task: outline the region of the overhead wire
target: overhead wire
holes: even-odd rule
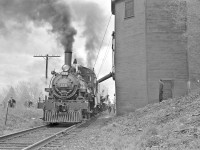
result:
[[[105,53],[104,56],[103,60],[100,67],[99,71],[97,75],[97,79],[99,75],[103,65],[104,65],[106,58],[107,55],[109,51],[108,51],[111,43],[111,39],[110,39]]]
[[[103,42],[105,38],[105,36],[107,32],[109,25],[112,17],[112,13],[109,18],[109,20],[104,34],[103,38],[101,42],[100,48],[99,48],[97,56],[93,67],[94,69],[97,62],[101,48],[102,48]]]

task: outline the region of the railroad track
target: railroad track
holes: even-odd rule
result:
[[[22,131],[0,137],[0,150],[47,150],[51,149],[51,150],[55,149],[58,150],[60,146],[61,148],[63,145],[63,141],[64,141],[70,138],[73,138],[73,136],[78,135],[83,129],[87,127],[91,124],[97,119],[98,115],[96,117],[92,117],[91,119],[78,124],[72,125],[68,127],[60,125],[51,127],[49,126],[43,126],[37,127]],[[70,133],[70,134],[67,133],[71,132]]]
[[[69,126],[71,127],[61,126],[60,125],[52,127],[48,126],[42,126],[18,132],[0,137],[0,150],[27,150],[38,149],[44,146],[54,140],[69,132],[79,126],[85,123],[86,122],[84,122],[74,125]]]
[[[71,130],[69,134],[65,133],[67,134],[63,134],[63,136],[59,136],[61,137],[55,139],[50,142],[49,142],[43,146],[40,147],[39,150],[63,150],[67,148],[62,146],[65,146],[65,141],[70,140],[68,139],[72,139],[76,136],[79,136],[80,132],[84,129],[88,127],[89,125],[93,124],[98,117],[100,115],[96,115],[98,116],[93,117],[89,120],[87,120],[87,121],[83,123],[78,125],[75,130]]]

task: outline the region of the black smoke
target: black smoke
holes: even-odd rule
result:
[[[83,24],[83,31],[82,36],[86,39],[85,48],[87,55],[87,67],[93,67],[95,59],[96,59],[97,53],[100,47],[102,38],[104,33],[107,22],[108,16],[105,16],[104,11],[98,4],[90,1],[74,0],[67,4],[68,0],[0,0],[0,31],[1,35],[7,31],[11,32],[7,25],[11,22],[16,25],[11,27],[22,32],[31,32],[27,26],[30,22],[39,27],[46,25],[50,25],[51,29],[50,31],[56,35],[58,40],[63,46],[66,51],[72,51],[72,47],[74,40],[74,35],[76,35],[76,30],[72,25],[72,21],[78,22]]]
[[[70,7],[62,0],[0,0],[0,29],[2,30],[6,30],[7,26],[6,22],[11,21],[15,22],[18,27],[26,29],[26,23],[28,23],[32,22],[37,26],[42,26],[46,24],[50,25],[52,27],[51,30],[52,33],[56,34],[57,38],[63,46],[66,52],[67,51],[72,51],[72,45],[74,41],[74,35],[76,35],[76,30],[72,27],[71,22],[71,18]]]

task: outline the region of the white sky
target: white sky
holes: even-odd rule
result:
[[[54,58],[50,59],[49,64],[49,79],[51,76],[50,72],[55,69],[55,70],[59,71],[64,61],[63,49],[58,44],[53,34],[47,32],[47,27],[36,27],[30,24],[30,31],[24,30],[23,29],[10,32],[8,34],[0,32],[0,80],[0,89],[17,83],[17,82],[26,80],[29,81],[39,81],[40,78],[44,79],[45,75],[45,60],[42,58],[34,58],[33,55],[44,55],[48,54],[59,55],[62,57],[60,58]],[[96,74],[99,74],[98,78],[99,78],[111,72],[112,64],[112,56],[111,43],[108,47],[108,45],[114,26],[114,18],[112,15],[112,20],[109,26],[104,43],[105,46],[102,47],[100,53],[99,58],[95,67]],[[73,53],[82,58],[86,61],[86,56],[84,52],[84,47],[85,39],[81,35],[82,27],[79,23],[75,22],[73,23],[76,28],[78,32],[75,38],[74,47]],[[106,25],[108,21],[111,14],[110,5],[110,0],[81,0],[84,1],[92,1],[98,3],[103,9],[107,17],[106,20],[107,20]],[[112,100],[114,93],[114,80],[110,79],[102,83],[102,84],[108,87],[108,92]],[[99,72],[100,67],[105,54],[106,54],[106,58],[101,70],[100,73]],[[105,25],[104,30],[105,32],[106,27]],[[103,38],[103,35],[100,36]],[[106,53],[107,48],[108,52]]]

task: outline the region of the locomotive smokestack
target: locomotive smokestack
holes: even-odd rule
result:
[[[71,67],[71,62],[72,56],[72,52],[68,51],[65,51],[65,65],[67,65]]]

